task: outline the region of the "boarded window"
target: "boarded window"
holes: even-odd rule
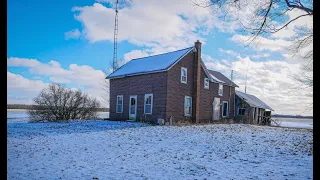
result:
[[[187,83],[187,68],[181,67],[181,83]]]
[[[209,89],[209,79],[208,78],[204,78],[204,87],[205,89]]]
[[[222,117],[227,117],[228,115],[228,102],[227,101],[223,101],[222,106]]]
[[[153,94],[145,94],[144,105],[144,114],[152,114],[153,98]]]
[[[185,109],[184,112],[185,116],[191,116],[192,112],[192,98],[188,96],[185,96],[184,109]]]
[[[118,95],[117,98],[116,109],[116,113],[122,113],[123,111],[123,95]]]
[[[245,108],[238,108],[238,115],[242,116],[245,115]]]
[[[223,85],[221,84],[219,84],[218,94],[221,96],[223,95]]]

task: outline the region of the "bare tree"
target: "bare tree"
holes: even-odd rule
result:
[[[102,79],[100,85],[101,83],[101,87],[103,91],[102,96],[102,98],[105,104],[109,104],[110,101],[109,100],[110,87],[109,80],[105,78],[108,76],[108,75],[110,71],[110,70],[103,69],[101,70],[104,74],[104,75]]]
[[[110,96],[109,98],[110,88],[110,81],[107,79],[106,78],[112,71],[112,67],[113,63],[111,60],[110,63],[107,69],[101,69],[101,70],[104,74],[104,75],[101,80],[101,82],[100,82],[103,93],[102,94],[102,98],[105,104],[109,104],[110,100],[109,101]],[[117,67],[119,68],[124,65],[127,61],[121,59],[118,63],[117,61]]]
[[[51,84],[45,88],[40,92],[38,96],[34,98],[35,105],[33,109],[28,111],[28,112],[30,118],[30,122],[42,122],[46,121],[50,122],[63,121],[78,119],[96,119],[96,113],[100,105],[99,101],[94,98],[89,97],[88,95],[78,90],[74,90],[67,88],[60,84]]]
[[[288,26],[293,24],[303,17],[308,17],[313,18],[313,0],[235,0],[191,0],[196,7],[209,8],[212,10],[214,15],[226,22],[232,22],[237,21],[240,25],[239,32],[249,37],[248,45],[254,41],[258,41],[262,37],[282,31],[288,28]],[[306,25],[293,28],[294,34],[292,37],[288,38],[292,43],[286,48],[294,58],[301,60],[301,64],[302,66],[301,71],[293,76],[296,82],[300,83],[306,87],[309,87],[312,93],[313,83],[313,27],[311,27]],[[293,9],[299,11],[295,17],[288,18]],[[246,15],[242,16],[241,17],[241,13]]]
[[[252,0],[192,0],[193,4],[199,7],[206,8],[210,8],[222,19],[226,21],[235,20],[239,22],[242,26],[242,32],[247,34],[252,35],[252,41],[259,36],[266,34],[275,33],[280,31],[287,27],[290,24],[305,16],[313,17],[313,1],[311,0],[302,1],[298,0],[267,0],[263,1],[259,0],[258,1]],[[292,19],[286,19],[286,17],[290,11],[295,10],[296,8],[304,13]],[[246,11],[246,13],[249,17],[244,20],[236,16],[230,19],[228,15],[231,13],[240,13],[244,11]],[[277,22],[285,22],[280,24]]]

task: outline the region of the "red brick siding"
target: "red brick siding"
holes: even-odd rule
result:
[[[210,122],[208,121],[212,122],[213,109],[212,104],[215,96],[220,98],[220,102],[224,101],[228,101],[229,111],[229,118],[233,118],[234,114],[234,98],[235,88],[233,87],[223,85],[223,96],[219,96],[218,93],[219,84],[217,83],[210,82],[209,85],[209,89],[205,89],[204,86],[204,78],[207,77],[202,67],[201,70],[201,80],[200,87],[201,85],[200,104],[200,122],[205,123]],[[221,112],[220,113],[220,118],[222,114],[222,108],[220,108]],[[231,87],[231,96],[229,95],[230,89]],[[231,97],[229,103],[229,96]]]
[[[129,120],[129,101],[130,95],[137,95],[137,118],[146,118],[146,120],[156,120],[159,118],[166,118],[166,104],[167,82],[167,72],[160,72],[162,73],[157,73],[141,75],[117,79],[110,79],[110,119],[115,120]],[[144,115],[144,94],[153,94],[153,102],[152,115]],[[117,95],[123,95],[123,113],[116,113],[116,99]]]
[[[175,122],[180,121],[189,121],[194,118],[195,112],[193,93],[194,72],[194,53],[190,52],[174,66],[168,71],[167,94],[167,98],[166,117],[167,121],[172,115]],[[192,116],[188,117],[184,116],[184,102],[185,96],[189,96],[192,97],[192,104],[193,104],[192,111]],[[181,67],[183,67],[187,68],[187,84],[181,82],[180,77],[181,79]]]

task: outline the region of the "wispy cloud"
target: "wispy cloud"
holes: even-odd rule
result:
[[[75,29],[71,30],[67,32],[65,32],[65,38],[66,40],[71,39],[78,39],[80,37],[81,33],[79,30],[80,29]]]

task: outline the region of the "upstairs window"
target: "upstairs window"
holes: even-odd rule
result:
[[[152,114],[153,98],[153,94],[145,94],[144,103],[144,114]]]
[[[204,87],[205,89],[209,89],[209,79],[208,78],[204,78]]]
[[[181,67],[181,83],[187,83],[187,68]]]
[[[218,94],[221,96],[223,96],[223,85],[221,84],[219,84]]]
[[[122,113],[123,111],[123,95],[117,95],[116,111],[116,113]]]
[[[192,98],[188,96],[185,96],[184,107],[184,115],[187,116],[191,116],[192,112]]]
[[[243,108],[238,108],[238,115],[242,116],[245,115],[245,109]]]

